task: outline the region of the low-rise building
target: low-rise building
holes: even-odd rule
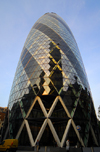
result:
[[[7,111],[7,107],[0,107],[0,135],[1,137],[1,132],[3,125],[5,117],[6,111]]]

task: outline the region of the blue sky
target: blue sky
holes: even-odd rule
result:
[[[100,0],[44,0],[1,0],[0,3],[0,106],[2,107],[6,107],[8,103],[9,96],[15,73],[16,69],[20,56],[23,47],[28,34],[34,24],[38,19],[40,17],[46,13],[49,12],[54,12],[56,13],[64,19],[70,28],[75,38],[79,48],[83,61],[86,71],[91,90],[95,108],[97,113],[98,107],[100,104]]]

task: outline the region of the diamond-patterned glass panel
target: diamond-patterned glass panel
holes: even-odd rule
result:
[[[32,28],[26,40],[19,60],[14,79],[10,94],[8,106],[9,112],[9,127],[10,137],[19,138],[19,145],[23,146],[26,142],[28,147],[31,143],[32,148],[36,144],[36,140],[39,139],[42,146],[46,145],[53,146],[56,139],[56,141],[58,146],[62,148],[65,144],[67,136],[71,140],[70,144],[75,147],[76,141],[80,142],[82,146],[94,146],[89,144],[91,143],[93,144],[91,136],[93,136],[95,146],[98,145],[98,133],[96,125],[97,121],[94,108],[89,85],[83,64],[77,44],[73,35],[67,24],[57,14],[53,13],[47,13],[37,20],[37,21]],[[76,129],[78,124],[81,128],[80,132]],[[18,131],[16,126],[18,121]]]

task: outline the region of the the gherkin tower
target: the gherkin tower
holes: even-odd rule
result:
[[[53,146],[55,140],[59,147],[63,147],[67,138],[69,138],[71,145],[75,145],[78,140],[82,146],[91,146],[99,144],[98,138],[97,121],[94,108],[89,86],[83,63],[80,54],[78,47],[73,35],[68,26],[63,19],[54,13],[46,13],[40,18],[36,22],[29,33],[25,43],[19,60],[10,94],[8,106],[8,120],[6,116],[3,132],[2,135],[5,138],[9,137],[12,138],[19,138],[19,146],[35,146],[37,139],[40,141],[40,145],[43,146],[47,145],[49,146]],[[8,128],[4,127],[8,124]],[[80,127],[80,131],[76,129]]]

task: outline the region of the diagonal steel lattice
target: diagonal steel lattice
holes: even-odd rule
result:
[[[30,108],[24,120],[23,121],[23,122],[16,136],[17,140],[18,139],[25,124],[27,129],[27,130],[31,145],[34,146],[35,146],[37,139],[39,140],[40,140],[42,136],[47,125],[48,124],[53,136],[57,143],[59,147],[63,147],[65,141],[67,136],[70,129],[71,123],[72,125],[74,130],[78,138],[81,143],[81,145],[84,147],[85,146],[83,140],[80,135],[79,131],[76,128],[76,126],[73,119],[70,114],[61,97],[59,96],[56,97],[48,113],[47,113],[46,109],[43,104],[42,101],[38,95],[34,100],[33,103]],[[61,142],[60,140],[55,129],[51,120],[49,119],[55,108],[59,99],[60,102],[61,104],[62,105],[64,110],[65,110],[66,114],[70,119],[69,119],[67,124],[66,127],[66,128],[62,137]],[[46,118],[43,123],[39,132],[35,140],[34,138],[33,140],[33,138],[30,128],[28,121],[26,120],[34,107],[34,106],[36,102],[38,102],[44,115]],[[98,143],[95,136],[94,132],[92,128],[92,126],[90,126],[92,134],[96,144],[98,145]]]

